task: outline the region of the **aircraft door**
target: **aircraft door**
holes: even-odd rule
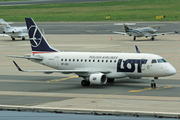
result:
[[[54,67],[59,68],[59,57],[57,56],[56,55],[54,59],[55,65],[56,66]]]
[[[141,70],[144,71],[145,71],[145,65],[147,64],[144,64],[146,60],[145,59],[141,59]]]

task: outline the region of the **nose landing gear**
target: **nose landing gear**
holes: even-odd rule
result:
[[[158,77],[154,77],[154,79],[151,79],[151,88],[156,88],[155,78],[156,79],[158,79]]]
[[[151,88],[156,88],[156,84],[154,80],[151,80]]]

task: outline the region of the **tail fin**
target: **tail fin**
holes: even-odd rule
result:
[[[30,41],[33,54],[42,53],[47,53],[56,52],[59,51],[55,49],[50,46],[47,42],[47,41],[41,32],[36,24],[33,20],[32,18],[25,18],[26,23],[28,31]]]
[[[124,24],[123,23],[125,31],[126,32],[127,32],[131,29],[130,28],[128,25]]]
[[[7,23],[4,19],[0,19],[0,24],[2,24],[5,31],[7,29],[5,28],[9,28],[12,27],[8,24],[10,23]]]

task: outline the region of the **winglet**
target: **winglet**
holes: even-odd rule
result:
[[[139,53],[140,53],[140,52],[137,46],[135,44],[136,52]]]
[[[24,72],[16,63],[14,60],[13,62],[19,71]]]

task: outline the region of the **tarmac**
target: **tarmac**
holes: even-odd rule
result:
[[[138,46],[140,51],[144,53],[154,53],[162,56],[175,67],[177,71],[176,75],[168,77],[164,77],[162,81],[158,80],[159,84],[156,90],[150,88],[150,82],[128,83],[115,82],[114,84],[105,86],[95,85],[88,88],[81,87],[80,84],[81,79],[76,77],[70,77],[75,75],[69,74],[71,75],[58,74],[59,79],[56,78],[57,74],[45,75],[41,73],[22,73],[16,70],[15,66],[12,63],[13,58],[6,57],[6,55],[22,55],[31,53],[29,41],[28,40],[24,41],[19,40],[15,41],[11,41],[10,38],[2,38],[0,41],[0,67],[1,65],[0,74],[1,77],[0,82],[0,93],[1,99],[0,104],[0,109],[11,110],[38,110],[58,112],[78,113],[99,114],[116,114],[114,115],[127,114],[137,116],[141,115],[171,117],[179,118],[180,114],[180,99],[179,92],[180,88],[179,84],[180,70],[179,61],[180,57],[179,53],[180,39],[180,34],[163,36],[157,36],[154,42],[149,39],[151,38],[140,38],[136,41],[133,41],[131,37],[111,34],[106,35],[102,34],[90,35],[57,35],[45,34],[46,39],[47,38],[50,45],[61,51],[81,51],[98,52],[96,51],[105,52],[135,52],[134,44]],[[23,69],[50,69],[23,59],[15,59]],[[38,101],[31,104],[21,104],[25,101],[31,103],[34,99]],[[49,98],[49,101],[43,101],[43,98]],[[18,104],[15,104],[16,99],[20,100]],[[48,86],[49,91],[44,91]],[[53,92],[53,86],[57,90]],[[49,85],[47,81],[51,81]],[[54,101],[50,99],[54,97]],[[7,100],[12,99],[12,102]],[[124,80],[128,81],[128,78]],[[56,85],[60,87],[58,89]]]

